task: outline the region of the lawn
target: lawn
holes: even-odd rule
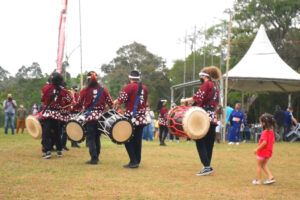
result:
[[[256,176],[256,161],[253,151],[257,144],[251,143],[244,143],[237,146],[230,146],[226,144],[216,144],[215,146],[212,165],[215,171],[213,175],[201,177],[195,175],[202,167],[195,146],[193,142],[187,143],[183,138],[179,144],[167,142],[167,147],[158,146],[158,141],[150,142],[143,142],[142,161],[139,169],[125,169],[121,166],[128,163],[128,157],[123,145],[117,145],[102,136],[102,147],[99,165],[93,166],[84,164],[89,158],[88,150],[83,142],[80,149],[70,148],[69,152],[64,152],[62,159],[55,156],[48,160],[41,159],[41,149],[40,140],[34,140],[28,134],[20,135],[4,135],[3,129],[0,129],[0,200],[31,199],[61,199],[79,200],[92,199],[176,199],[229,199],[241,199],[245,200],[262,199],[300,199],[300,143],[276,143],[274,147],[274,155],[270,161],[269,166],[275,177],[277,182],[270,186],[261,185],[257,186],[250,184]]]

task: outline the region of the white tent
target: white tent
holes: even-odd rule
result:
[[[228,73],[229,84],[228,88],[244,91],[266,91],[289,92],[293,92],[300,91],[300,75],[296,72],[283,61],[279,56],[273,47],[266,33],[263,25],[261,25],[257,34],[253,42],[248,51],[238,64],[231,69]],[[226,77],[226,74],[223,76]]]

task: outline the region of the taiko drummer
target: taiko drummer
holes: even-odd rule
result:
[[[114,101],[114,105],[117,105],[123,103],[125,104],[125,111],[124,115],[132,121],[134,128],[133,136],[131,140],[125,144],[126,149],[130,159],[130,162],[122,167],[127,168],[138,168],[141,161],[142,136],[143,127],[147,125],[147,121],[145,115],[148,95],[148,91],[147,87],[143,85],[140,81],[140,74],[137,70],[130,71],[129,78],[130,84],[126,85],[119,95],[118,99]]]
[[[213,172],[213,168],[210,166],[211,162],[214,144],[216,133],[215,131],[217,123],[216,108],[219,102],[219,90],[216,86],[216,84],[212,81],[221,79],[221,71],[216,67],[212,66],[210,67],[206,67],[199,73],[201,85],[200,89],[197,92],[193,97],[180,100],[182,104],[189,104],[195,102],[198,106],[202,108],[209,114],[210,122],[210,127],[208,132],[205,137],[201,138],[202,139],[195,140],[198,153],[201,161],[204,167],[201,171],[195,175],[200,176],[211,174]]]
[[[54,144],[55,146],[56,144],[57,156],[62,158],[62,151],[61,153],[62,148],[61,139],[60,137],[62,121],[64,121],[64,117],[61,112],[62,107],[68,105],[72,102],[72,98],[67,91],[62,86],[63,82],[63,78],[61,74],[55,72],[51,74],[51,79],[50,83],[43,87],[42,92],[41,102],[43,102],[43,114],[44,121],[42,139],[42,146],[44,154],[43,154],[42,158],[48,159],[51,158],[51,150]]]
[[[100,138],[101,134],[98,129],[98,119],[105,111],[106,106],[112,108],[112,100],[110,95],[108,91],[104,88],[99,85],[97,75],[95,72],[92,71],[87,74],[87,80],[88,84],[80,93],[78,101],[76,107],[80,106],[86,111],[85,120],[85,127],[87,134],[87,142],[89,149],[91,160],[87,161],[86,164],[96,165],[99,161],[99,157],[101,148],[101,143]]]

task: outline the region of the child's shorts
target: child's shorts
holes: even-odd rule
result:
[[[258,161],[259,160],[263,160],[267,161],[271,158],[267,157],[257,156]]]

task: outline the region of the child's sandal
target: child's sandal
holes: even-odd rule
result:
[[[263,184],[267,185],[272,184],[276,182],[274,178],[273,179],[264,181]]]
[[[256,185],[260,185],[262,183],[258,182],[260,181],[254,180],[253,179],[252,184]]]

